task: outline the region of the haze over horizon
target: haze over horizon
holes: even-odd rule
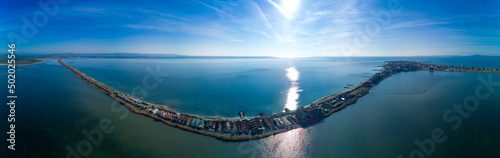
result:
[[[55,0],[42,1],[43,3],[55,2],[58,7],[48,5],[54,14],[50,15],[38,2],[6,1],[0,10],[4,18],[1,19],[0,32],[4,35],[1,39],[2,43],[16,42],[18,53],[28,52],[45,54],[64,53],[135,53],[216,56],[417,56],[440,55],[500,55],[500,2],[495,0],[479,2],[463,0],[457,1],[431,1],[395,0],[382,2],[365,0],[314,1],[300,0],[220,0],[199,1],[195,0],[153,1],[93,1],[71,0],[64,4],[59,3]],[[37,31],[25,31],[27,25],[42,24],[36,27]],[[13,38],[13,34],[25,39]]]

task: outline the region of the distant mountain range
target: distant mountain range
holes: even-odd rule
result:
[[[24,53],[26,54],[17,54],[15,55],[20,56],[32,58],[70,58],[68,57],[75,58],[81,57],[88,58],[141,58],[274,58],[271,56],[191,56],[187,55],[171,54],[157,54],[135,53],[70,53],[48,54],[28,54]]]
[[[22,56],[36,58],[57,58],[78,57],[85,57],[89,58],[96,57],[112,57],[133,58],[170,58],[183,57],[187,57],[189,56],[174,54],[154,54],[134,53],[60,53],[58,54],[15,54],[18,56]]]
[[[276,58],[272,56],[194,56],[174,54],[158,54],[136,53],[69,53],[47,54],[36,54],[20,53],[15,56],[21,56],[27,58],[76,58],[80,57],[87,58]],[[407,56],[410,57],[476,57],[487,56],[489,55],[481,55],[475,54],[473,55],[449,55],[427,56]],[[0,59],[6,58],[8,56],[0,56]],[[500,56],[489,56],[490,57],[500,57]],[[358,57],[363,57],[362,55]],[[389,55],[385,57],[390,57]],[[369,57],[371,56],[366,56]]]

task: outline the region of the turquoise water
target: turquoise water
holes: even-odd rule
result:
[[[443,120],[443,113],[455,104],[462,104],[466,96],[475,95],[475,89],[480,83],[477,77],[491,75],[494,81],[500,81],[500,74],[444,72],[412,72],[396,74],[375,87],[355,104],[313,125],[262,139],[242,142],[228,142],[170,127],[146,117],[130,113],[121,120],[122,112],[113,111],[113,100],[80,79],[53,60],[18,71],[18,105],[16,109],[17,150],[13,152],[2,147],[2,157],[65,157],[67,153],[66,146],[75,148],[80,141],[87,139],[81,131],[99,128],[99,120],[110,119],[116,128],[109,134],[104,134],[102,143],[93,147],[89,157],[395,157],[408,157],[411,152],[418,148],[413,141],[430,138],[433,130],[437,128],[443,129],[448,138],[444,143],[436,144],[435,151],[428,157],[498,157],[500,144],[499,104],[500,100],[500,89],[485,100],[479,102],[479,108],[462,121],[462,125],[456,130],[451,129],[453,124]],[[287,75],[287,69],[293,67],[300,73],[297,81],[299,99],[297,106],[303,106],[323,96],[343,90],[347,84],[355,84],[364,80],[363,76],[368,76],[385,60],[412,60],[436,63],[486,67],[500,67],[500,57],[433,57],[381,58],[328,58],[282,59],[266,58],[230,59],[67,59],[66,63],[77,68],[88,75],[126,93],[131,92],[133,87],[142,85],[143,76],[148,75],[144,67],[159,65],[160,69],[169,73],[156,89],[148,90],[145,100],[170,106],[178,111],[207,115],[236,116],[237,111],[244,110],[247,115],[256,115],[260,112],[271,113],[282,111],[285,107],[292,82]],[[0,124],[1,131],[6,131],[7,122],[3,120]],[[2,105],[0,116],[7,116],[7,108]],[[5,140],[6,135],[0,135]],[[5,76],[1,81],[6,82]]]

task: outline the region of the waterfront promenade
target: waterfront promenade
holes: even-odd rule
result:
[[[379,71],[364,81],[345,90],[322,98],[306,106],[298,108],[297,110],[285,110],[285,112],[267,115],[263,113],[256,117],[240,117],[230,118],[210,116],[201,116],[177,112],[165,105],[157,105],[152,103],[146,102],[112,88],[88,76],[74,68],[64,63],[63,59],[59,59],[59,63],[89,84],[97,88],[132,111],[155,119],[171,126],[185,130],[206,135],[215,137],[219,139],[231,141],[254,139],[265,137],[297,128],[304,127],[320,120],[354,103],[361,97],[369,93],[369,90],[391,75],[401,72],[410,71],[450,71],[473,72],[500,72],[500,70],[495,68],[483,68],[427,64],[418,62],[406,61],[392,61],[386,62]]]

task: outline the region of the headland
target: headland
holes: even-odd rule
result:
[[[45,58],[18,58],[20,59],[16,59],[15,62],[16,62],[15,65],[19,66],[23,66],[35,64],[44,62],[45,60]],[[0,65],[9,65],[7,59],[0,59]]]

